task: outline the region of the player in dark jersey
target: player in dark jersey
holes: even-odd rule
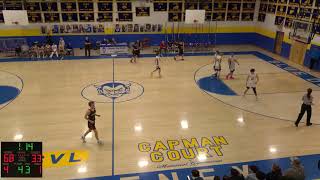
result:
[[[178,49],[178,55],[174,56],[174,60],[178,61],[177,60],[179,59],[176,58],[179,56],[182,58],[178,60],[181,60],[182,62],[184,59],[183,55],[184,57],[184,43],[182,42],[180,42],[176,44]]]
[[[155,52],[156,52],[155,64],[156,66],[155,70],[151,72],[151,77],[152,77],[154,72],[158,71],[160,79],[161,77],[161,70],[159,62],[160,60],[160,50],[156,50]]]
[[[132,63],[136,63],[137,58],[139,57],[140,53],[139,45],[137,43],[133,45],[132,56],[131,60],[129,61]]]
[[[87,111],[84,118],[88,121],[88,128],[89,128],[81,138],[85,144],[86,141],[85,140],[86,135],[90,133],[92,130],[94,133],[98,144],[102,144],[102,143],[99,139],[98,135],[98,131],[96,130],[95,123],[95,116],[100,117],[100,115],[96,114],[95,103],[92,101],[91,100],[88,104],[90,108]]]

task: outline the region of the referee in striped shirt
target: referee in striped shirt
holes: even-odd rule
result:
[[[295,126],[298,127],[298,125],[303,116],[305,112],[306,110],[307,112],[307,121],[306,125],[309,126],[310,126],[313,124],[310,122],[312,113],[312,109],[311,105],[313,105],[313,96],[311,95],[312,91],[312,90],[310,87],[307,91],[307,95],[306,93],[302,98],[303,104],[302,104],[300,112],[298,118],[295,123]]]

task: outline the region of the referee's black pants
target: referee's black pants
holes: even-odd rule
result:
[[[300,121],[305,113],[306,110],[307,112],[307,125],[311,123],[311,121],[310,123],[312,113],[312,109],[311,105],[302,104],[301,108],[300,113],[297,120],[296,120],[295,124],[299,124]]]
[[[91,56],[90,47],[91,46],[85,46],[85,56]]]

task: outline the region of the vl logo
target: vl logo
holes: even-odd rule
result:
[[[113,99],[114,101],[115,102],[122,102],[131,100],[135,99],[139,97],[143,94],[144,90],[143,86],[137,83],[129,81],[114,81],[116,82],[108,81],[103,81],[105,82],[100,82],[89,85],[83,89],[81,93],[84,98],[90,101],[94,101],[100,103],[111,103]]]

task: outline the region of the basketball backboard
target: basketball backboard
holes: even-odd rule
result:
[[[313,29],[314,24],[310,22],[301,21],[297,20],[293,20],[292,25],[291,29],[290,27],[289,38],[291,39],[302,42],[307,44],[311,44],[310,43],[313,38]]]
[[[5,25],[27,25],[29,24],[27,12],[26,10],[3,10],[3,14]]]
[[[199,24],[203,24],[205,21],[205,10],[186,10],[186,14],[185,23],[188,24],[192,24],[196,23]]]

